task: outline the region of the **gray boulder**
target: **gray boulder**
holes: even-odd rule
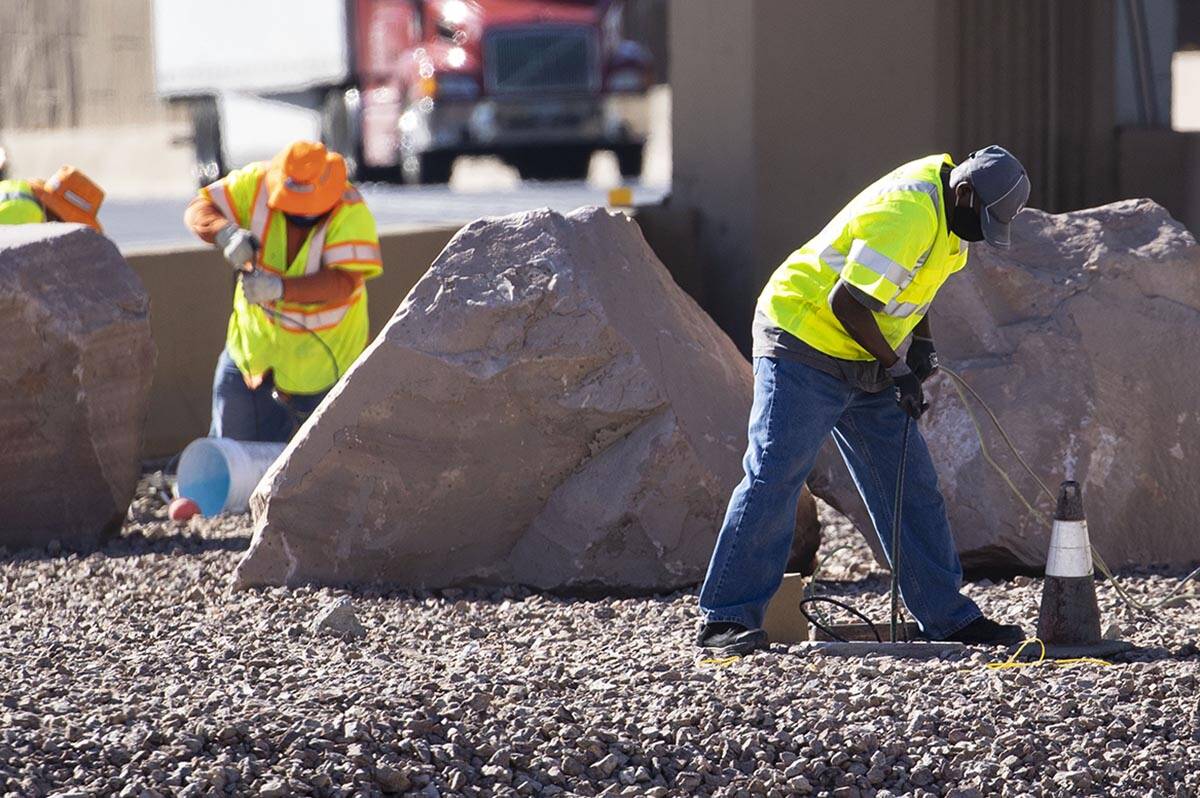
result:
[[[645,243],[636,224],[623,215],[592,208],[566,215],[540,211],[474,222],[460,231],[265,478],[251,502],[256,524],[251,547],[237,569],[236,585],[386,583],[422,588],[519,583],[547,589],[635,592],[671,590],[702,579],[730,491],[739,480],[751,391],[751,368],[732,343],[675,283]],[[813,500],[806,492],[800,506],[802,533],[815,538],[818,528]]]
[[[1200,250],[1190,232],[1150,200],[1129,200],[1057,216],[1030,209],[1017,219],[1009,252],[973,244],[968,267],[947,282],[933,308],[932,323],[942,362],[963,376],[995,411],[1024,458],[1054,492],[1064,478],[1081,481],[1091,539],[1110,566],[1179,565],[1200,561],[1200,491],[1195,490],[1195,475],[1200,468],[1200,415],[1196,400],[1200,380]],[[1000,573],[1036,571],[1044,567],[1051,523],[1028,512],[985,460],[973,425],[948,376],[940,375],[927,384],[932,409],[920,423],[938,469],[956,542],[965,568]],[[809,485],[868,531],[871,523],[836,452],[826,451]],[[989,451],[1041,514],[1053,514],[1053,505],[1009,453],[980,408],[972,404]]]
[[[139,474],[143,433],[156,354],[150,331],[148,295],[111,241],[81,225],[49,224],[0,227],[0,378],[0,545],[11,549],[57,543],[67,549],[88,549],[119,528],[134,494]]]

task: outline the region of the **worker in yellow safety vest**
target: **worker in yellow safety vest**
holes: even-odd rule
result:
[[[696,644],[708,654],[746,654],[767,642],[762,626],[765,605],[780,585],[793,533],[797,501],[823,443],[831,433],[868,509],[885,553],[891,558],[891,532],[901,460],[904,456],[904,493],[899,499],[901,568],[897,580],[905,604],[927,638],[977,644],[1007,644],[1023,639],[1021,628],[992,622],[960,590],[962,573],[930,454],[915,423],[926,407],[921,383],[939,368],[927,310],[944,281],[967,264],[968,242],[984,241],[999,248],[1010,245],[1010,224],[1027,202],[1031,183],[1018,159],[994,144],[973,153],[956,166],[947,154],[932,155],[901,166],[863,190],[812,239],[790,255],[769,280],[758,301],[753,328],[754,393],[743,479],[733,492],[700,595],[704,623]],[[912,340],[903,358],[896,351],[911,334]]]
[[[104,198],[104,191],[82,172],[70,165],[61,167],[48,181],[10,179],[0,180],[0,224],[32,224],[50,222],[82,223],[102,233],[97,214]]]
[[[287,441],[366,346],[368,333],[366,281],[379,275],[383,269],[375,222],[358,191],[348,181],[344,158],[315,142],[297,141],[268,161],[252,163],[201,189],[185,211],[185,222],[199,238],[216,246],[239,273],[225,345],[214,374],[210,436],[250,441]]]

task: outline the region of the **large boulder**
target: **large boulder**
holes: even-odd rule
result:
[[[1193,483],[1200,466],[1200,369],[1200,249],[1190,233],[1151,200],[1131,200],[1057,216],[1030,209],[1017,219],[1009,252],[974,244],[967,268],[949,280],[934,305],[932,324],[942,362],[960,374],[991,406],[1027,462],[1054,492],[1065,478],[1082,482],[1091,540],[1110,566],[1177,565],[1200,561],[1200,535],[1196,534],[1200,495]],[[948,376],[940,375],[927,384],[932,409],[920,423],[936,464],[956,541],[965,569],[993,573],[1036,572],[1044,567],[1051,526],[1046,518],[1031,515],[985,460],[974,427]],[[871,523],[837,454],[828,450],[809,484],[869,533]],[[972,405],[990,453],[1041,513],[1052,513],[1053,505],[1009,452],[978,405]]]
[[[0,547],[44,546],[53,539],[68,549],[88,549],[119,528],[134,493],[139,475],[143,430],[156,354],[149,326],[149,299],[140,281],[108,239],[81,225],[50,224],[0,227],[0,359]]]
[[[568,214],[540,211],[474,222],[460,231],[260,484],[251,502],[256,524],[252,545],[237,569],[236,585],[383,583],[417,588],[517,584],[556,590],[638,592],[671,590],[702,579],[730,491],[739,480],[752,380],[749,365],[726,336],[674,282],[645,243],[636,224],[624,216],[593,208]],[[813,538],[818,529],[812,497],[806,493],[800,505],[801,531]]]

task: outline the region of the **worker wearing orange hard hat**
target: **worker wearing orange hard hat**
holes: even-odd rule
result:
[[[20,224],[54,222],[82,223],[102,233],[97,213],[104,198],[104,191],[81,171],[70,165],[61,167],[49,180],[0,180],[0,224]]]
[[[252,163],[201,189],[185,211],[185,223],[201,239],[216,246],[238,273],[226,340],[214,377],[210,436],[250,441],[286,441],[365,348],[368,332],[366,281],[382,273],[382,266],[375,222],[358,191],[348,182],[344,159],[317,142],[297,141],[268,161]]]

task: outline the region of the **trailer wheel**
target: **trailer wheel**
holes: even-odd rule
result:
[[[455,157],[454,153],[434,152],[407,155],[402,159],[401,170],[403,180],[406,184],[415,185],[444,184],[449,182]]]
[[[640,178],[643,170],[644,160],[644,145],[626,145],[616,148],[615,151],[621,176],[625,178]]]
[[[352,88],[347,90],[333,89],[327,93],[322,108],[322,140],[327,148],[342,155],[345,160],[348,180],[357,181],[362,177],[361,141],[359,117],[361,102],[358,90]]]
[[[203,187],[221,178],[226,172],[222,150],[220,112],[214,97],[205,97],[191,103],[191,114],[194,156],[193,175],[199,186]]]

